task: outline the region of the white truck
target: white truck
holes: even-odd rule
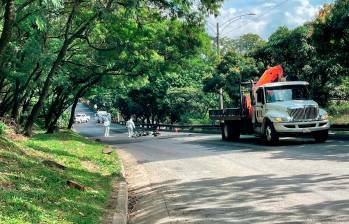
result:
[[[241,134],[254,134],[258,136],[263,137],[268,144],[274,145],[278,143],[279,137],[286,136],[294,136],[311,135],[315,138],[316,142],[325,142],[328,137],[328,132],[330,125],[327,112],[319,107],[317,103],[310,98],[308,87],[308,83],[304,81],[283,81],[279,82],[266,83],[254,89],[250,88],[249,95],[251,102],[251,107],[247,109],[246,102],[246,97],[241,90],[240,107],[236,108],[230,108],[218,110],[209,110],[210,119],[221,120],[222,140],[237,140]],[[240,90],[242,89],[240,83]]]

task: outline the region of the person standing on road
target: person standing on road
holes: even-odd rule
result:
[[[105,128],[104,132],[104,136],[107,137],[109,137],[110,127],[110,122],[108,118],[107,117],[104,119],[104,123],[103,124]]]
[[[126,126],[128,130],[128,136],[129,138],[133,136],[134,132],[133,131],[135,127],[135,125],[131,117],[126,123]]]
[[[111,122],[112,121],[111,114],[109,113],[107,113],[107,119]]]

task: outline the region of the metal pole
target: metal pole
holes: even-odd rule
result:
[[[219,41],[219,24],[217,21],[216,27],[217,31],[216,32],[216,41],[217,53],[219,57],[220,55],[220,48],[219,44],[220,46]]]
[[[219,24],[217,21],[216,27],[217,29],[216,44],[218,57],[220,57],[220,49],[219,34]],[[223,92],[223,88],[220,88],[219,91],[219,105],[220,109],[224,109],[224,105]]]

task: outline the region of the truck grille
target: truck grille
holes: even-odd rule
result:
[[[318,108],[314,106],[308,106],[308,107],[292,109],[289,109],[289,114],[295,121],[312,120],[316,119],[318,116]]]

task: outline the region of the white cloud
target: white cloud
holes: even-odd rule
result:
[[[292,25],[297,26],[304,24],[305,22],[313,19],[318,12],[321,7],[319,6],[312,5],[308,0],[294,0],[293,2],[294,6],[289,10],[285,12],[285,17],[287,21],[288,25]]]
[[[315,0],[303,0],[235,0],[233,1],[227,1],[221,10],[218,19],[213,16],[208,18],[208,31],[210,35],[215,36],[215,28],[217,21],[221,24],[241,14],[252,13],[256,14],[256,16],[248,16],[244,17],[240,20],[231,23],[224,33],[232,39],[247,33],[255,33],[266,39],[280,26],[286,26],[292,29],[303,24],[307,21],[313,20],[323,3],[330,1],[331,0]]]

